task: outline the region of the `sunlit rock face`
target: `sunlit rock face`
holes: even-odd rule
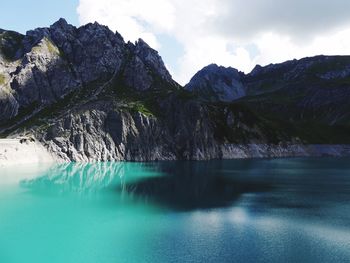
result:
[[[239,72],[233,68],[218,67],[215,63],[204,68],[195,75],[191,80],[185,87],[188,90],[196,94],[201,98],[208,101],[213,102],[232,102],[246,95],[246,90],[241,81],[241,77]]]
[[[1,115],[0,120],[7,120],[16,117],[21,111],[37,109],[58,102],[64,97],[97,81],[104,82],[120,74],[124,75],[125,83],[132,88],[139,90],[146,90],[157,87],[154,75],[165,81],[176,85],[157,52],[149,47],[143,40],[139,40],[136,44],[126,43],[120,35],[97,23],[87,25],[77,28],[67,23],[64,19],[61,19],[48,28],[40,28],[29,31],[24,35],[8,31],[1,31],[0,73],[1,78],[0,109]],[[12,46],[12,50],[8,51],[8,46]],[[14,39],[18,40],[14,44]],[[11,51],[11,56],[7,54]]]

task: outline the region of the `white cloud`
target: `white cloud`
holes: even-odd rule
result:
[[[284,36],[280,34],[272,33],[264,33],[253,42],[256,44],[260,54],[256,57],[256,61],[258,64],[265,65],[271,63],[275,63],[282,62],[286,60],[296,58],[298,59],[304,57],[322,54],[329,55],[343,55],[350,54],[350,26],[349,28],[338,30],[332,33],[320,34],[313,37],[313,39],[305,44],[299,41],[295,41],[289,36]]]
[[[172,27],[173,22],[173,7],[170,2],[159,0],[97,0],[80,0],[78,8],[79,22],[83,24],[96,21],[107,26],[114,31],[118,31],[126,40],[135,41],[139,38],[142,38],[150,44],[153,48],[158,48],[159,46],[155,33],[166,32]]]
[[[321,0],[297,0],[293,1],[285,0],[248,0],[244,1],[236,0],[100,0],[80,0],[78,11],[81,24],[97,21],[108,26],[113,30],[118,30],[126,40],[136,41],[140,36],[154,48],[159,48],[161,44],[157,38],[158,34],[167,34],[172,37],[183,46],[184,54],[179,59],[178,67],[171,65],[175,79],[184,85],[200,68],[212,63],[216,63],[226,66],[233,66],[248,73],[257,63],[263,65],[273,62],[281,62],[285,60],[320,54],[350,54],[350,17],[348,13],[350,2],[346,0],[335,0],[331,1]],[[257,50],[252,51],[251,47]]]

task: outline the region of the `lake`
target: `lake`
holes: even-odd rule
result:
[[[85,263],[142,262],[350,262],[350,158],[333,158],[301,159],[273,159],[196,162],[114,163],[82,164],[69,164],[49,166],[24,166],[0,168],[0,263],[45,262]]]

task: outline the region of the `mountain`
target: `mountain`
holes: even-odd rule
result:
[[[206,101],[211,102],[231,102],[245,96],[246,94],[246,90],[242,83],[241,74],[235,69],[230,67],[226,68],[215,64],[211,64],[198,72],[185,87],[185,89],[195,94],[200,98]]]
[[[210,65],[196,74],[185,88],[174,81],[165,66],[160,56],[141,39],[135,43],[125,42],[122,36],[97,23],[87,25],[77,28],[61,19],[49,27],[32,30],[23,35],[12,31],[0,30],[0,136],[14,138],[21,136],[33,137],[58,159],[66,161],[101,161],[124,160],[141,161],[187,159],[201,160],[228,158],[322,155],[341,155],[350,152],[347,146],[331,146],[327,144],[350,144],[349,121],[349,69],[350,61],[348,57],[315,57],[264,67],[257,66],[251,73],[246,75],[234,69]]]
[[[231,86],[232,90],[240,90],[242,85],[246,92],[246,96],[232,100],[229,107],[241,110],[245,109],[254,118],[267,121],[278,130],[283,131],[293,137],[297,137],[306,143],[325,144],[323,143],[335,144],[350,143],[349,137],[350,131],[350,81],[350,56],[317,56],[298,60],[293,60],[278,64],[272,64],[265,67],[256,66],[250,74],[230,74],[241,82],[241,86]],[[225,68],[221,68],[220,73],[216,70],[208,73],[212,76],[203,76],[202,81],[215,77],[215,80],[205,85],[214,89],[217,84],[227,79]],[[191,90],[197,90],[197,94],[201,97],[206,96],[207,91],[202,88],[200,80],[191,81],[185,88],[191,87]],[[230,137],[230,132],[225,136]]]
[[[24,134],[33,135],[51,152],[64,160],[84,161],[97,160],[146,160],[188,158],[214,158],[216,153],[209,153],[208,148],[215,143],[212,133],[208,132],[210,124],[205,112],[197,101],[186,99],[192,95],[187,93],[171,77],[159,55],[141,39],[135,43],[126,43],[118,33],[114,33],[104,26],[95,23],[76,28],[62,19],[48,28],[38,28],[23,35],[3,30],[1,36],[1,66],[0,127],[2,136],[16,137]],[[11,55],[6,51],[11,47]],[[12,39],[17,40],[14,46]]]

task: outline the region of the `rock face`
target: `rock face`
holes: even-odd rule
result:
[[[66,116],[50,127],[44,134],[40,133],[36,135],[50,151],[54,153],[64,160],[85,161],[102,161],[123,160],[138,161],[161,160],[192,159],[207,159],[216,158],[219,153],[215,152],[219,149],[215,142],[207,116],[194,102],[183,103],[175,99],[170,99],[165,103],[164,111],[170,111],[165,118],[160,119],[153,116],[147,116],[138,112],[131,113],[126,111],[114,110],[110,102],[106,101],[89,104],[78,114],[74,112]],[[193,114],[190,118],[186,117],[189,110]],[[176,106],[180,102],[182,107]]]
[[[184,89],[175,82],[167,70],[160,56],[141,39],[134,43],[125,43],[121,36],[96,23],[76,28],[61,19],[48,28],[38,28],[23,35],[10,31],[0,30],[0,135],[4,137],[17,137],[21,135],[33,135],[55,158],[65,161],[106,161],[121,160],[140,161],[163,160],[202,160],[228,158],[271,157],[331,155],[345,155],[350,153],[346,144],[350,144],[349,87],[350,59],[346,57],[316,57],[264,67],[257,66],[250,74],[246,75],[234,69],[210,65],[197,73]],[[324,146],[308,146],[308,144],[321,144]]]
[[[117,75],[124,70],[126,83],[133,88],[143,90],[153,88],[153,76],[157,75],[161,79],[175,84],[157,52],[140,39],[136,44],[126,43],[118,33],[114,33],[107,28],[96,23],[77,28],[68,24],[64,19],[60,20],[48,28],[39,28],[29,32],[24,36],[20,35],[18,42],[11,51],[13,55],[9,58],[3,54],[10,52],[1,44],[0,69],[0,85],[2,86],[0,96],[0,120],[6,121],[15,117],[22,111],[31,111],[48,106],[58,101],[70,93],[94,82],[107,80]],[[2,43],[10,44],[5,39],[15,32],[2,31]]]
[[[246,90],[242,83],[240,73],[236,69],[232,68],[219,67],[219,66],[215,64],[211,64],[203,69],[197,73],[185,87],[187,90],[196,94],[201,98],[207,101],[214,102],[232,102],[246,95]]]

